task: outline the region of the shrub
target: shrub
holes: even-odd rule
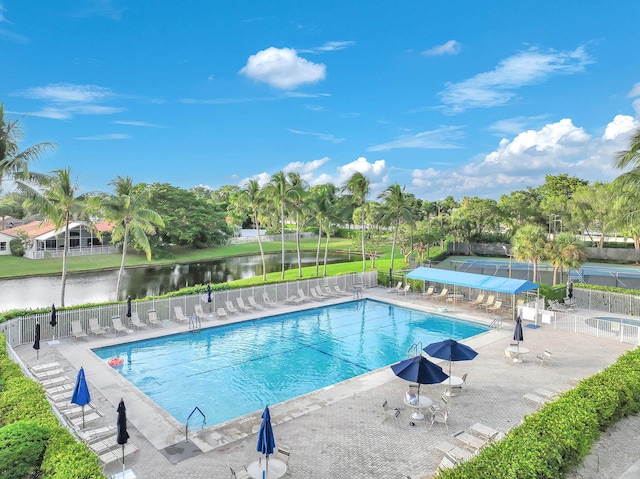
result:
[[[11,240],[9,244],[11,253],[13,256],[22,257],[24,256],[25,252],[23,241],[17,238],[15,238]]]
[[[41,464],[49,432],[47,428],[40,425],[35,421],[19,421],[0,428],[0,479],[10,479],[32,477],[36,477]]]

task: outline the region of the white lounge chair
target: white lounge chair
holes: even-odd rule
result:
[[[448,288],[443,288],[440,293],[434,296],[433,295],[433,299],[446,301],[445,300],[447,299],[448,295]]]
[[[113,328],[116,332],[116,335],[120,333],[121,332],[127,333],[129,329],[122,324],[120,316],[113,316],[111,319]]]
[[[253,296],[249,296],[247,299],[250,306],[256,310],[263,310],[265,309],[262,305],[258,304]]]
[[[175,317],[178,322],[183,323],[188,323],[190,319],[186,316],[182,310],[181,306],[175,306],[174,309]]]
[[[298,288],[297,291],[298,296],[298,300],[295,300],[294,303],[301,303],[307,301],[309,301],[313,298],[311,298],[305,294],[303,290],[300,288]]]
[[[272,302],[266,291],[264,292],[263,293],[263,302],[266,306],[271,307],[277,307],[277,304],[274,302]]]
[[[100,335],[104,335],[106,334],[106,330],[99,325],[99,320],[96,318],[90,318],[89,320],[89,324],[90,330],[94,337]]]
[[[236,309],[231,301],[225,301],[226,309],[229,314],[238,313],[240,312],[237,308]]]
[[[320,285],[316,285],[315,290],[320,297],[327,299],[334,296],[335,295],[323,291]]]
[[[83,329],[81,325],[79,320],[76,320],[72,321],[72,334],[75,340],[79,339],[77,338],[87,337],[88,335]]]
[[[237,306],[239,310],[244,312],[248,312],[252,309],[247,306],[246,306],[242,297],[237,297],[236,300]]]
[[[327,285],[328,286],[324,286],[324,290],[327,295],[333,297],[339,297],[342,295],[338,293],[339,292],[333,290]],[[318,289],[320,289],[320,286],[318,286]]]
[[[195,305],[194,306],[194,310],[196,317],[200,319],[201,322],[209,317],[204,313],[202,306],[203,305],[197,304]]]
[[[405,295],[406,296],[408,292],[409,292],[411,287],[410,283],[406,283],[405,286],[397,291],[398,294],[404,293]]]
[[[131,321],[132,325],[137,329],[146,328],[148,324],[146,324],[140,320],[139,316],[137,311],[133,311],[135,312],[132,312]]]
[[[478,306],[484,302],[484,293],[479,293],[476,298],[475,300],[471,300],[470,299],[469,304],[471,307],[475,307]]]
[[[162,324],[161,320],[158,319],[157,312],[152,309],[148,311],[148,318],[149,324],[153,327],[157,326]]]
[[[424,296],[430,296],[434,294],[434,290],[435,290],[434,286],[429,286],[429,288],[421,294]]]
[[[134,445],[128,441],[122,448],[121,446],[112,450],[107,451],[102,454],[98,455],[100,461],[105,465],[113,462],[122,460],[123,456],[127,456],[138,451],[138,448]]]
[[[338,284],[334,284],[333,286],[335,291],[340,295],[345,296],[352,296],[352,293],[348,292],[345,291],[340,288]]]
[[[319,295],[315,288],[311,287],[309,289],[309,293],[312,299],[319,301],[323,301],[327,298],[323,295]]]
[[[36,372],[43,371],[48,369],[52,369],[59,368],[60,364],[57,362],[50,362],[52,363],[48,363],[40,365],[33,366],[32,365],[31,370]]]
[[[216,313],[217,319],[226,319],[228,316],[227,312],[226,312],[225,308],[219,307],[221,308],[218,308]]]
[[[61,368],[56,368],[38,372],[32,370],[32,374],[39,380],[51,379],[52,378],[58,377],[64,374],[64,370]]]
[[[399,292],[402,286],[402,281],[398,281],[395,287],[388,290],[386,291],[389,293]]]
[[[495,302],[495,295],[489,295],[486,301],[478,306],[486,309],[492,306]]]
[[[542,397],[532,393],[528,393],[523,395],[523,399],[532,403],[537,408],[535,409],[539,409],[543,406],[548,402],[550,401],[550,400],[544,397]]]

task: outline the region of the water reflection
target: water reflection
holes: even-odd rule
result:
[[[204,262],[158,267],[135,268],[126,270],[123,279],[121,299],[129,295],[134,299],[160,295],[197,284],[218,283],[251,277],[262,274],[262,263],[259,255],[255,255]],[[28,308],[49,307],[52,303],[60,304],[60,275],[53,276],[0,280],[0,290],[2,294],[0,301],[0,310]],[[115,289],[118,272],[114,271],[68,274],[65,298],[65,305],[72,305],[115,300]],[[281,271],[281,253],[265,255],[267,273]],[[297,253],[287,253],[284,258],[287,269],[297,268]],[[303,253],[301,260],[303,266],[315,265],[315,253]],[[349,255],[331,254],[328,259],[329,264],[349,261]]]

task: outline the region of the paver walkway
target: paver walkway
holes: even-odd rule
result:
[[[408,383],[394,376],[388,367],[281,404],[270,405],[276,441],[291,446],[290,477],[299,479],[314,478],[396,478],[417,477],[422,471],[434,471],[443,456],[434,446],[443,441],[455,442],[451,434],[468,428],[477,421],[504,431],[520,423],[523,417],[534,410],[522,397],[538,388],[564,390],[572,386],[570,378],[583,378],[605,368],[632,345],[543,328],[533,329],[525,328],[525,346],[533,352],[522,365],[505,361],[504,350],[511,340],[513,324],[507,322],[502,330],[493,330],[464,342],[480,353],[474,360],[454,365],[454,375],[469,374],[462,394],[451,399],[452,411],[447,429],[438,423],[429,431],[425,422],[415,421],[415,426],[409,425],[411,413],[402,401]],[[126,337],[82,341],[64,340],[57,346],[45,346],[40,351],[40,363],[59,361],[69,377],[74,377],[78,367],[83,366],[90,385],[94,405],[105,414],[104,424],[115,424],[117,402],[123,397],[127,405],[130,439],[140,450],[127,458],[127,464],[139,479],[204,479],[229,477],[228,463],[238,466],[257,460],[256,434],[260,421],[260,411],[222,425],[191,434],[189,444],[184,444],[184,428],[89,351],[94,347],[186,330],[187,326],[174,324],[166,328],[136,332]],[[435,312],[443,303],[430,302],[415,294],[401,295],[387,293],[383,288],[364,290],[364,296]],[[459,306],[448,314],[489,323],[492,317]],[[402,408],[399,419],[382,421],[382,403],[385,399],[394,407]],[[35,352],[29,344],[15,349],[27,365],[35,365]],[[540,367],[533,358],[545,348],[553,352],[553,365]],[[444,393],[442,386],[423,386],[423,390],[434,400]],[[107,475],[121,471],[121,465],[114,463],[105,468]],[[246,314],[238,320],[256,317]],[[194,444],[204,452],[193,451]]]

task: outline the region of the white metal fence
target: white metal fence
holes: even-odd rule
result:
[[[218,308],[226,308],[226,301],[236,302],[237,297],[242,297],[247,305],[246,297],[253,296],[258,303],[263,303],[263,293],[267,294],[271,302],[279,302],[296,295],[299,288],[309,297],[309,288],[317,285],[334,287],[336,284],[341,290],[351,292],[356,284],[371,287],[377,286],[377,272],[367,272],[297,281],[286,282],[253,287],[212,292],[212,303],[207,303],[207,295],[190,295],[144,301],[136,301],[132,303],[132,310],[137,312],[141,320],[146,322],[149,310],[155,310],[160,320],[175,320],[174,308],[180,306],[187,316],[193,315],[196,303],[202,305],[204,312],[215,313]],[[71,322],[79,321],[83,329],[90,335],[89,318],[97,318],[101,327],[111,327],[111,317],[120,316],[124,324],[127,325],[126,310],[126,303],[98,305],[99,306],[58,311],[57,318],[58,325],[54,328],[50,326],[50,314],[43,313],[20,317],[0,324],[0,330],[6,337],[7,342],[13,347],[34,341],[35,324],[41,324],[41,341],[47,341],[54,337],[59,338],[71,337]]]
[[[109,246],[93,246],[78,248],[71,248],[67,251],[68,256],[83,256],[103,254],[113,254],[118,252],[115,246],[107,245]],[[38,250],[40,251],[26,250],[24,257],[31,259],[36,259],[55,258],[63,256],[63,250]]]
[[[244,236],[242,237],[236,237],[228,239],[228,244],[238,244],[253,243],[258,242],[258,236]],[[261,235],[260,240],[264,242],[281,242],[281,235],[277,235]],[[300,233],[300,239],[310,239],[317,238],[317,235],[313,233],[308,232],[306,233]],[[296,233],[286,234],[284,236],[285,241],[294,241],[296,238]]]
[[[593,336],[604,339],[613,340],[636,345],[640,344],[640,321],[631,320],[627,320],[623,318],[603,318],[581,315],[570,312],[546,311],[545,316],[546,320],[542,323],[547,323],[555,329]]]
[[[632,295],[602,291],[574,287],[573,294],[573,298],[577,307],[617,314],[621,314],[640,317],[640,297]]]

